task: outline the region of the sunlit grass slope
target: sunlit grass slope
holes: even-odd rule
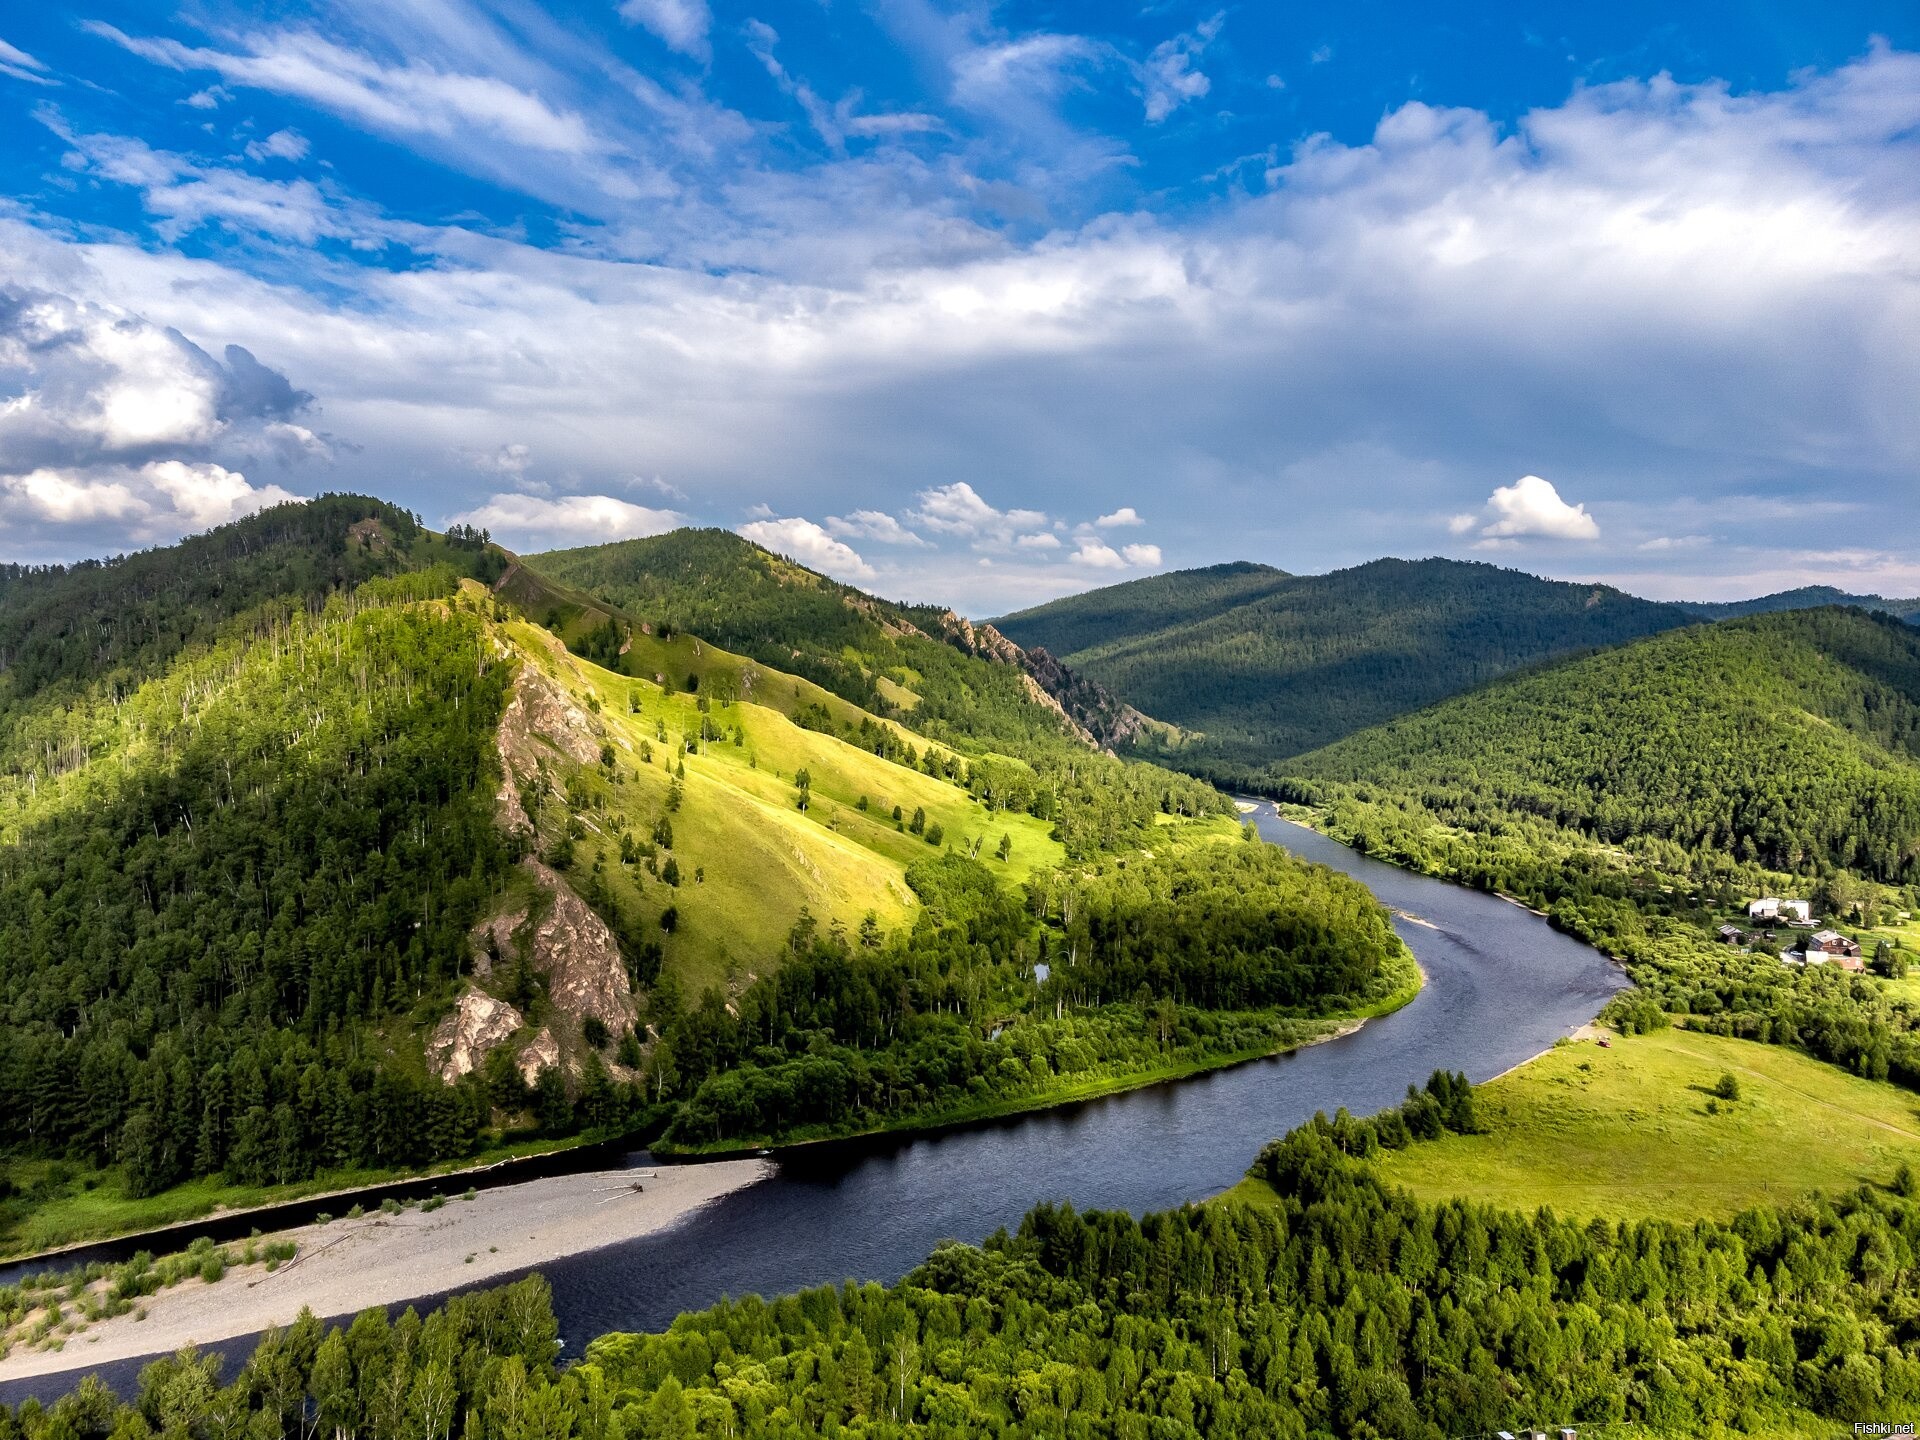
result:
[[[1729,1216],[1748,1206],[1784,1203],[1815,1191],[1835,1194],[1865,1183],[1886,1185],[1903,1162],[1920,1167],[1920,1098],[1893,1085],[1861,1079],[1788,1049],[1674,1029],[1612,1040],[1607,1048],[1586,1041],[1558,1047],[1476,1091],[1476,1104],[1487,1133],[1421,1142],[1376,1161],[1382,1174],[1427,1201],[1461,1195],[1521,1211],[1547,1205],[1560,1214],[1612,1218]],[[1740,1098],[1728,1101],[1710,1093],[1725,1073],[1736,1077]]]

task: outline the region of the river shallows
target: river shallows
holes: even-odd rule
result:
[[[1238,1181],[1262,1145],[1324,1109],[1372,1113],[1395,1103],[1436,1069],[1460,1070],[1480,1082],[1520,1063],[1593,1018],[1625,977],[1597,952],[1508,901],[1384,865],[1278,817],[1265,805],[1253,817],[1264,838],[1359,879],[1402,918],[1396,926],[1426,972],[1428,984],[1412,1003],[1349,1036],[1284,1056],[1100,1100],[939,1133],[819,1147],[784,1159],[778,1176],[714,1204],[668,1232],[546,1264],[564,1334],[577,1343],[609,1330],[658,1330],[683,1310],[703,1308],[725,1295],[776,1294],[843,1279],[893,1281],[911,1269],[943,1238],[978,1241],[1040,1202],[1070,1200],[1080,1209],[1125,1209],[1137,1214],[1207,1198]],[[6,1399],[70,1389],[71,1376],[0,1387]],[[109,1380],[126,1389],[135,1366],[109,1368]],[[244,1354],[250,1340],[216,1347]]]

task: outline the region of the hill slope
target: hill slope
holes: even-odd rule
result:
[[[1288,576],[1251,567],[1218,567],[1119,586],[1012,615],[995,623],[1017,641],[1052,645],[1052,637],[1077,642],[1066,661],[1145,710],[1201,733],[1202,740],[1164,753],[1171,764],[1228,779],[1242,778],[1268,762],[1298,754],[1547,657],[1628,640],[1688,623],[1688,613],[1606,587],[1555,582],[1496,567],[1437,559],[1413,562],[1387,559],[1321,576]],[[1144,629],[1162,601],[1176,619]],[[1160,754],[1149,739],[1142,753]]]
[[[1025,665],[903,630],[919,668],[839,671],[900,697],[880,716],[799,675],[566,587],[465,531],[439,537],[381,501],[334,497],[261,515],[172,549],[69,570],[7,571],[0,586],[0,1177],[0,1249],[81,1231],[88,1215],[178,1217],[236,1192],[413,1168],[572,1133],[668,1126],[687,1144],[859,1130],[1083,1094],[1298,1043],[1338,1012],[1405,999],[1408,971],[1384,914],[1357,885],[1239,840],[1225,800],[1191,779],[1097,753],[1037,690]],[[849,653],[833,628],[798,658]],[[834,595],[822,623],[860,604]]]
[[[1696,626],[1516,675],[1291,760],[1280,767],[1300,795],[1332,783],[1410,797],[1442,820],[1483,832],[1498,829],[1502,816],[1542,819],[1606,843],[1646,837],[1727,853],[1785,872],[1841,867],[1901,884],[1920,878],[1920,630],[1861,610],[1827,609],[1774,614]]]
[[[1109,744],[1153,727],[1151,721],[1044,655],[1029,655],[990,626],[975,626],[948,609],[886,602],[771,553],[728,531],[708,529],[526,557],[529,568],[661,628],[688,631],[763,663],[777,665],[875,713],[909,717],[915,729],[944,742],[1031,756],[1088,741]]]

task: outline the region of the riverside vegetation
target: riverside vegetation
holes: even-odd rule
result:
[[[922,634],[903,636],[891,675],[826,674],[842,690],[896,698],[877,716],[833,690],[552,581],[465,529],[440,537],[381,501],[331,496],[118,562],[0,574],[0,1101],[0,1249],[28,1249],[247,1201],[617,1132],[706,1147],[864,1131],[1046,1103],[1295,1045],[1412,994],[1411,963],[1362,886],[1242,841],[1223,798],[1187,777],[1104,755],[1015,662]],[[427,1055],[450,1011],[509,1017],[462,1069]],[[755,614],[754,553],[716,566],[715,591]]]
[[[1569,1422],[1603,1434],[1826,1434],[1818,1418],[1899,1414],[1920,1400],[1920,1359],[1910,1319],[1920,1298],[1920,1204],[1874,1187],[1718,1220],[1610,1222],[1518,1213],[1463,1199],[1423,1201],[1381,1180],[1368,1157],[1484,1125],[1465,1081],[1439,1075],[1400,1111],[1369,1121],[1321,1118],[1268,1148],[1228,1200],[1141,1218],[1045,1205],[979,1247],[945,1244],[899,1284],[825,1287],[770,1301],[752,1297],[680,1317],[663,1334],[601,1336],[578,1363],[556,1372],[554,1327],[538,1277],[393,1322],[375,1310],[330,1333],[309,1317],[267,1337],[231,1384],[217,1385],[217,1363],[188,1352],[150,1365],[124,1405],[91,1380],[53,1404],[0,1413],[2,1438],[322,1433],[412,1437],[578,1436],[585,1440],[680,1440],[696,1436],[1100,1436],[1179,1439],[1209,1435],[1442,1437]]]

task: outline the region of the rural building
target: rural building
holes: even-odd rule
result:
[[[1809,923],[1811,919],[1811,908],[1808,901],[1799,899],[1788,899],[1780,901],[1779,914],[1791,921],[1802,924]]]
[[[1725,943],[1731,945],[1740,945],[1746,943],[1749,938],[1748,933],[1731,924],[1722,924],[1718,930],[1719,938]]]
[[[1782,901],[1777,897],[1763,897],[1750,902],[1746,910],[1750,919],[1778,919]]]
[[[1841,957],[1855,959],[1861,958],[1861,947],[1858,942],[1829,929],[1818,931],[1806,939],[1805,947],[1809,956],[1818,953],[1828,957]]]

